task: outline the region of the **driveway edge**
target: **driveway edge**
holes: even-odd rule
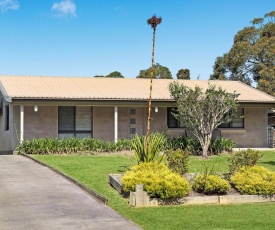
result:
[[[105,206],[108,202],[108,199],[104,197],[98,193],[84,185],[78,182],[74,179],[64,174],[58,170],[36,159],[31,157],[26,154],[22,153],[17,154],[20,155],[32,160],[33,161],[37,163],[50,169],[56,173],[60,175],[66,179],[70,181],[79,187],[86,192],[91,196],[101,203],[105,204]]]

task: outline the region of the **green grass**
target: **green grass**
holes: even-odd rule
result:
[[[127,157],[121,156],[81,156],[35,155],[34,157],[39,160],[56,168],[62,172],[70,176],[105,196],[109,201],[108,205],[126,217],[132,220],[145,229],[274,229],[275,223],[275,203],[252,204],[232,205],[208,205],[176,206],[171,206],[151,208],[132,208],[127,205],[127,200],[122,198],[117,192],[108,185],[108,174],[113,173],[121,173],[131,166],[132,164]],[[217,171],[227,171],[227,155],[220,156],[213,156],[207,161],[197,157],[191,157],[190,164],[191,164],[190,171],[197,172],[201,170],[204,163],[210,167],[214,164]],[[275,151],[267,151],[259,163],[275,172]]]

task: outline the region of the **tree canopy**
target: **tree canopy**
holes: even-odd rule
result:
[[[116,71],[112,72],[109,74],[104,77],[113,78],[124,78],[124,77],[120,72]]]
[[[190,70],[188,69],[180,69],[176,75],[177,77],[177,79],[183,79],[190,80]]]
[[[213,131],[217,128],[219,124],[230,122],[234,113],[237,111],[238,102],[237,101],[237,94],[233,93],[228,93],[220,87],[216,87],[209,84],[208,89],[204,90],[198,86],[193,89],[186,86],[177,82],[174,82],[169,84],[169,89],[171,96],[176,102],[177,109],[174,114],[175,118],[185,125],[187,129],[191,131],[191,132],[199,141],[203,150],[202,155],[207,158],[208,149],[211,141]],[[227,112],[232,111],[232,114]]]
[[[158,63],[157,63],[153,65],[154,70],[153,73],[153,78],[160,79],[172,79],[172,75],[169,69],[169,68],[166,67],[161,65]],[[150,68],[144,70],[140,70],[140,72],[138,76],[135,78],[150,78],[151,70],[152,67],[148,67]]]
[[[124,77],[121,73],[117,71],[114,71],[109,74],[105,76],[103,75],[96,75],[93,77],[100,77],[115,78],[124,78]]]
[[[251,21],[252,26],[244,28],[237,33],[234,38],[234,44],[230,50],[222,56],[217,58],[213,67],[213,73],[210,77],[210,79],[228,80],[238,80],[250,85],[251,85],[254,80],[257,84],[257,88],[271,95],[275,96],[275,11],[265,14],[263,18],[256,18]]]

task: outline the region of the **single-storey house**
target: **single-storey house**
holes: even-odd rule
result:
[[[0,95],[1,99],[0,114],[0,152],[9,152],[14,151],[20,141],[28,139],[45,137],[59,138],[74,137],[91,137],[104,140],[115,141],[119,138],[130,138],[136,133],[140,135],[146,134],[147,116],[149,89],[149,79],[98,78],[62,77],[37,77],[15,76],[0,76]],[[229,92],[235,92],[239,95],[238,100],[240,105],[239,112],[240,117],[236,117],[229,124],[222,124],[219,128],[222,136],[226,138],[232,138],[239,147],[267,147],[268,143],[268,108],[275,108],[275,98],[240,82],[234,81],[182,80],[176,80],[190,87],[198,86],[206,89],[209,83],[220,86]],[[166,133],[175,136],[184,134],[185,130],[171,113],[176,102],[170,97],[168,87],[169,83],[175,81],[168,79],[153,80],[153,92],[152,96],[153,116],[151,126],[152,130]]]

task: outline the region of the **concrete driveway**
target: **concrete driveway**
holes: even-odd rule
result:
[[[0,229],[3,230],[38,230],[63,229],[67,230],[76,229],[128,229],[140,229],[140,228],[114,211],[110,208],[98,202],[81,189],[61,176],[55,173],[46,167],[40,165],[22,156],[14,155],[0,155]]]

